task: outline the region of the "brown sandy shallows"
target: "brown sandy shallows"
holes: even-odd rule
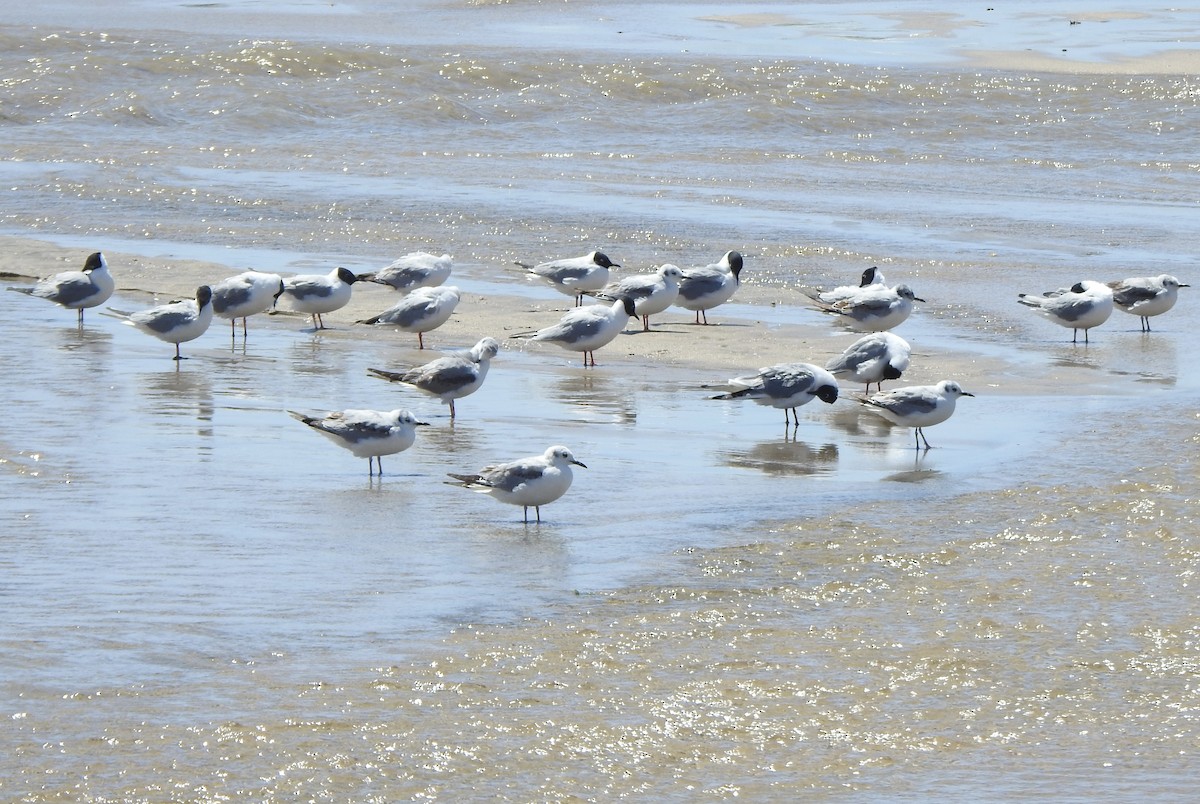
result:
[[[710,311],[711,326],[694,325],[692,313],[677,307],[655,317],[651,334],[631,330],[598,352],[600,363],[641,367],[649,373],[659,366],[696,370],[698,381],[714,382],[776,363],[802,361],[823,364],[862,335],[835,325],[804,305],[801,294],[794,288],[745,286],[734,299],[741,317],[733,316],[726,307]],[[1067,364],[1047,366],[1019,359],[1016,347],[1009,358],[987,349],[973,349],[971,337],[960,340],[922,335],[920,316],[937,316],[936,304],[923,305],[898,333],[914,344],[913,364],[900,384],[924,384],[952,377],[977,393],[1059,393],[1066,384],[1076,392],[1111,393],[1103,377]],[[451,320],[430,335],[429,360],[441,349],[464,348],[486,334],[499,339],[503,349],[524,349],[567,364],[579,363],[581,355],[546,344],[529,344],[509,336],[553,324],[571,303],[567,297],[544,300],[522,295],[526,281],[515,271],[511,294],[470,292],[471,279],[468,265],[457,281],[468,289]],[[212,283],[247,268],[214,262],[132,254],[106,249],[98,242],[112,268],[119,294],[144,297],[145,305],[192,296],[198,284]],[[23,238],[0,238],[0,280],[7,285],[22,285],[38,277],[80,267],[88,250]],[[385,287],[365,284],[357,288],[348,307],[327,316],[326,338],[390,338],[406,345],[415,338],[407,333],[354,325],[355,321],[389,308],[400,297]],[[308,328],[307,316],[287,313],[253,319],[250,328],[266,326],[292,327],[301,338]],[[763,310],[763,318],[745,317],[745,311]],[[197,344],[212,337],[220,321]],[[103,326],[92,317],[87,326]],[[324,273],[326,267],[303,271]]]

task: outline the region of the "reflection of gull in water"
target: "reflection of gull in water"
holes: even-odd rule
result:
[[[215,405],[213,397],[213,383],[206,372],[174,372],[145,374],[137,379],[136,386],[140,388],[145,400],[144,406],[148,414],[146,420],[160,426],[183,417],[194,417],[199,426],[197,431],[200,436],[210,437],[214,434],[213,425],[215,414]]]
[[[798,426],[799,421],[796,409],[817,398],[831,405],[838,398],[838,387],[836,379],[826,370],[810,363],[791,363],[771,366],[760,369],[756,374],[731,378],[727,384],[737,390],[711,397],[715,399],[750,399],[761,405],[785,410],[785,422],[789,422],[789,410]]]
[[[96,307],[110,298],[115,288],[115,281],[101,252],[97,252],[88,256],[82,270],[62,272],[39,281],[31,288],[10,287],[11,290],[52,301],[65,308],[77,310],[77,322],[82,327],[85,308]]]
[[[756,444],[744,450],[735,450],[724,453],[723,462],[730,467],[754,469],[770,475],[782,476],[828,474],[834,471],[839,457],[838,447],[834,444],[825,444],[815,448],[801,441],[768,441]]]
[[[367,410],[347,410],[328,414],[322,417],[307,416],[293,411],[288,411],[289,415],[325,436],[357,457],[367,457],[369,464],[369,473],[373,475],[375,463],[378,463],[379,475],[383,475],[381,457],[401,452],[412,446],[415,441],[415,427],[424,425],[408,410],[399,409],[388,412]]]
[[[944,380],[935,385],[925,386],[910,386],[879,393],[869,397],[859,395],[855,397],[869,410],[878,414],[897,425],[914,428],[916,447],[920,449],[922,440],[926,450],[931,448],[923,432],[924,428],[946,421],[954,413],[957,399],[963,396],[975,396],[965,391],[956,381]]]
[[[485,337],[469,350],[443,357],[407,371],[395,372],[372,368],[368,368],[369,373],[387,380],[412,386],[425,393],[438,398],[449,407],[451,420],[455,418],[455,400],[472,394],[481,386],[488,373],[490,362],[499,352],[499,344],[494,338]]]
[[[636,422],[638,413],[635,394],[625,385],[604,381],[597,382],[593,374],[574,367],[556,379],[547,389],[552,396],[583,414],[595,413],[619,423],[631,424]]]
[[[551,446],[543,455],[524,458],[507,463],[487,466],[475,474],[448,474],[458,482],[449,485],[459,485],[474,491],[487,494],[502,502],[523,506],[525,522],[528,522],[528,507],[535,507],[536,521],[540,523],[540,507],[558,499],[568,490],[573,480],[572,464],[586,469],[586,465],[576,459],[570,449],[564,446]]]

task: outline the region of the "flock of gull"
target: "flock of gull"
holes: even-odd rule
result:
[[[831,404],[840,396],[839,378],[865,386],[864,392],[847,394],[895,425],[913,428],[916,449],[930,449],[923,429],[948,420],[961,396],[973,396],[953,380],[882,390],[882,382],[898,380],[910,364],[911,346],[892,331],[909,317],[919,298],[908,284],[889,285],[875,267],[864,270],[859,283],[830,289],[800,288],[812,307],[864,335],[823,366],[802,362],[777,364],[728,380],[716,399],[746,399],[784,411],[785,423],[799,425],[798,408],[815,399]],[[340,266],[325,274],[282,275],[250,270],[197,289],[195,297],[132,312],[106,308],[102,312],[176,347],[174,360],[182,359],[180,345],[204,335],[215,316],[228,320],[235,339],[239,318],[244,339],[249,316],[274,311],[279,303],[310,317],[315,331],[326,328],[322,316],[348,305],[355,282],[372,282],[393,288],[400,296],[398,303],[358,324],[395,328],[417,336],[418,349],[424,349],[424,334],[447,322],[461,299],[459,288],[444,284],[454,269],[451,257],[414,251],[378,271],[356,274]],[[575,300],[556,324],[511,336],[582,353],[584,366],[595,366],[595,354],[636,320],[649,332],[651,319],[674,305],[695,313],[696,325],[708,325],[707,312],[731,299],[739,286],[744,257],[729,250],[716,264],[684,269],[668,263],[651,273],[630,275],[614,281],[610,269],[621,267],[601,251],[537,264],[516,263],[523,271]],[[1150,318],[1170,311],[1183,284],[1171,275],[1102,282],[1089,280],[1038,295],[1020,294],[1017,300],[1056,324],[1073,329],[1073,340],[1107,321],[1114,308],[1141,318],[1142,332],[1150,332]],[[528,523],[530,507],[540,523],[540,507],[560,498],[572,484],[572,466],[584,466],[567,447],[556,444],[542,454],[484,468],[473,474],[450,474],[454,484],[523,508]],[[407,409],[388,410],[345,410],[321,416],[288,413],[358,457],[368,459],[369,473],[382,472],[381,458],[411,448],[421,422]],[[455,401],[474,393],[482,385],[501,344],[487,336],[471,347],[404,371],[368,369],[373,376],[412,387],[448,405],[451,421],[456,416]],[[91,253],[81,270],[59,273],[28,287],[8,288],[76,310],[82,327],[84,310],[106,303],[116,286],[103,253]]]

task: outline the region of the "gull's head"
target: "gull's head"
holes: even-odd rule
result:
[[[594,251],[591,255],[593,263],[602,268],[617,268],[621,267],[619,264],[613,263],[607,255],[599,251]]]
[[[499,343],[493,338],[489,337],[485,337],[474,346],[471,351],[473,359],[477,362],[485,359],[489,360],[496,357],[500,349]]]
[[[895,287],[895,292],[899,297],[913,301],[918,301],[925,302],[924,299],[916,296],[912,288],[906,284],[900,284]]]
[[[838,398],[838,385],[822,384],[812,393],[820,400],[828,404],[833,404]]]
[[[212,299],[212,293],[211,288],[207,285],[202,285],[197,288],[196,295],[196,301],[198,306],[202,308],[210,303]]]
[[[658,272],[661,277],[665,279],[673,279],[677,282],[683,278],[683,272],[678,266],[671,264],[665,264],[660,267]]]
[[[336,276],[343,282],[347,284],[353,284],[357,279],[354,273],[343,267],[338,267],[336,270]]]
[[[728,266],[730,271],[735,278],[737,279],[744,266],[743,256],[737,250],[731,250],[724,255],[723,260]]]
[[[577,460],[570,449],[564,446],[559,445],[548,448],[545,454],[545,458],[552,463],[561,465],[566,464],[571,464],[579,466],[583,468],[587,468],[585,464]]]
[[[413,413],[405,409],[396,409],[391,412],[390,417],[399,425],[405,425],[413,427],[418,426],[428,426],[428,422],[419,421]]]
[[[974,397],[975,395],[964,390],[958,382],[954,381],[944,380],[939,383],[939,387],[943,395],[953,399],[962,396],[967,396]]]

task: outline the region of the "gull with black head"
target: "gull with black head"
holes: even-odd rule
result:
[[[725,253],[718,263],[686,269],[680,281],[676,305],[695,312],[695,323],[708,325],[706,312],[730,300],[738,288],[744,263],[743,257],[739,252],[731,250]]]
[[[336,267],[327,274],[296,275],[284,279],[284,291],[282,296],[290,305],[292,309],[311,316],[315,330],[325,329],[322,314],[336,311],[347,305],[351,298],[352,286],[357,280],[356,276],[346,268]]]
[[[162,341],[176,345],[174,360],[182,360],[180,344],[198,338],[206,332],[213,318],[212,291],[208,285],[198,286],[194,300],[177,300],[141,311],[129,312],[108,308],[103,313],[120,319],[127,325],[132,326]]]
[[[115,288],[115,281],[101,252],[89,254],[81,270],[61,272],[41,280],[31,287],[8,287],[13,291],[48,300],[68,309],[77,310],[77,324],[82,327],[85,309],[98,306],[110,298]]]
[[[720,400],[751,399],[757,404],[785,410],[785,423],[799,425],[797,408],[809,403],[815,398],[829,404],[836,402],[839,393],[836,378],[825,369],[810,363],[799,362],[774,365],[762,368],[754,374],[731,378],[726,385],[735,389],[711,398]]]
[[[213,312],[217,317],[231,320],[231,336],[236,338],[236,322],[239,317],[242,321],[243,338],[247,336],[247,317],[263,313],[273,308],[285,288],[283,280],[279,274],[254,271],[248,271],[224,279],[212,285]]]
[[[584,293],[601,290],[609,283],[610,269],[622,267],[600,251],[594,251],[580,257],[553,260],[533,265],[518,260],[515,264],[526,270],[531,278],[542,279],[559,292],[574,297],[576,305],[581,307]]]

